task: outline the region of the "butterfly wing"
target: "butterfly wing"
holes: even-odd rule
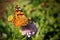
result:
[[[14,17],[13,22],[15,26],[15,27],[22,26],[26,25],[28,23],[28,19],[27,18],[23,13],[24,12],[18,11],[20,12],[15,12],[15,16]]]

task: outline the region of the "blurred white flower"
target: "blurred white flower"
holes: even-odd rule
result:
[[[20,31],[22,34],[23,35],[25,36],[26,34],[29,38],[30,37],[36,33],[36,26],[34,22],[33,23],[29,23],[25,26],[22,26],[21,30]]]

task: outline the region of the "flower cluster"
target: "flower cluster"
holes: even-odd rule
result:
[[[25,26],[22,27],[20,31],[24,37],[26,34],[29,38],[30,37],[36,33],[36,26],[34,22],[33,23],[29,23]]]

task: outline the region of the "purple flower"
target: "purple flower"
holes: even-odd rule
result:
[[[29,23],[25,26],[22,26],[21,30],[19,31],[23,34],[21,35],[25,35],[23,36],[27,35],[29,37],[31,37],[32,34],[33,36],[36,32],[36,26],[34,22],[33,23]]]

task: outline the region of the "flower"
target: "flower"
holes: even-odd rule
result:
[[[8,16],[8,21],[12,21],[13,19],[13,15],[9,15],[11,16]]]
[[[25,26],[22,26],[21,30],[20,31],[24,37],[26,34],[29,38],[30,37],[36,33],[36,26],[34,22],[33,23],[29,23]]]

